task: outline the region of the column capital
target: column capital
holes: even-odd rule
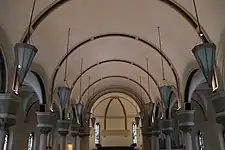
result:
[[[48,135],[49,131],[50,133],[52,128],[48,127],[47,127],[40,127],[39,129],[41,134]]]
[[[36,112],[37,116],[37,124],[38,122],[37,127],[41,130],[39,131],[43,134],[49,134],[47,133],[51,132],[54,117],[52,113],[50,112]]]
[[[182,110],[177,112],[178,120],[178,124],[180,129],[184,132],[190,132],[194,126],[194,114],[195,110]]]
[[[160,129],[158,125],[154,124],[153,125],[148,127],[146,132],[144,133],[148,136],[159,136],[160,134]]]
[[[57,120],[58,126],[58,131],[61,136],[65,136],[69,133],[69,129],[70,121],[68,120]]]
[[[223,90],[219,90],[217,91],[210,96],[210,100],[211,100],[214,107],[214,109],[216,113],[216,122],[223,125],[224,127],[225,125],[225,91]]]
[[[173,131],[173,120],[172,119],[168,120],[170,119],[164,119],[160,121],[161,128],[162,132],[166,135],[171,135]]]

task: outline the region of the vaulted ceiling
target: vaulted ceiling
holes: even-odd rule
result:
[[[159,46],[157,27],[160,26],[162,45],[162,52],[164,55],[164,61],[165,75],[167,82],[179,88],[183,92],[187,76],[187,70],[192,63],[196,64],[193,56],[191,50],[196,44],[200,43],[204,40],[213,41],[218,47],[220,40],[220,35],[225,24],[225,20],[224,16],[225,12],[224,8],[225,4],[224,0],[217,1],[213,0],[196,0],[200,21],[205,35],[201,38],[195,29],[196,25],[196,21],[193,4],[191,0],[144,0],[140,1],[134,0],[115,0],[111,1],[101,0],[96,1],[82,0],[65,0],[62,4],[39,21],[38,26],[34,24],[31,37],[29,41],[36,46],[39,50],[34,62],[42,66],[46,73],[47,85],[50,89],[54,71],[57,69],[59,63],[66,54],[66,50],[68,29],[71,28],[71,32],[69,48],[70,50],[83,41],[90,39],[87,43],[82,45],[69,55],[68,60],[68,82],[70,86],[80,74],[81,58],[83,59],[83,70],[91,66],[100,62],[105,62],[94,67],[85,73],[82,77],[82,90],[88,87],[89,84],[101,78],[108,76],[123,76],[129,78],[113,77],[101,80],[91,87],[89,91],[97,90],[114,85],[119,85],[130,88],[137,92],[141,91],[141,87],[128,79],[134,80],[141,84],[147,91],[148,87],[148,76],[140,67],[146,69],[146,59],[148,59],[149,65],[149,72],[156,82],[150,79],[150,94],[153,101],[159,98],[159,94],[156,83],[162,85],[161,57],[158,51],[160,51]],[[28,25],[32,4],[31,0],[6,0],[0,2],[0,26],[5,32],[10,42],[11,46],[23,38]],[[39,15],[49,8],[51,4],[59,2],[51,0],[37,0],[34,15],[36,21]],[[66,84],[63,82],[65,61],[58,70],[54,86]],[[79,80],[73,90],[72,97],[75,101],[79,96],[80,90]],[[147,100],[147,97],[142,90],[143,95]]]

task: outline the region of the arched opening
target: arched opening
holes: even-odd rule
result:
[[[107,93],[97,98],[91,108],[92,117],[96,117],[96,122],[94,128],[90,132],[89,149],[94,149],[98,146],[105,147],[133,147],[140,148],[142,145],[142,138],[141,131],[140,127],[135,120],[135,117],[139,116],[140,109],[136,101],[131,97],[129,95],[117,92],[113,92],[111,93]]]

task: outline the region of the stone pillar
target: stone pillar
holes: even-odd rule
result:
[[[19,98],[19,97],[11,93],[3,93],[5,94],[0,94],[0,128],[0,149],[3,149],[5,136],[7,131],[8,131],[9,127],[10,127],[16,124],[16,115],[18,111],[20,106],[20,102],[23,100]]]
[[[69,130],[70,121],[68,120],[59,120],[57,121],[58,125],[58,131],[60,135],[60,150],[65,150],[66,146],[66,135],[69,133],[68,128]]]
[[[85,128],[79,128],[79,133],[81,145],[80,144],[80,149],[83,150],[89,150],[89,134],[90,136],[89,131],[89,127],[86,131]]]
[[[159,141],[160,130],[159,127],[158,123],[153,123],[151,127],[148,127],[147,132],[148,136],[149,135],[151,142],[151,150],[160,150]]]
[[[220,146],[221,150],[224,150],[225,149],[224,144],[223,134],[223,130],[225,127],[225,91],[218,91],[214,93],[213,93],[211,97],[210,96],[210,100],[211,100],[214,107],[214,109],[216,113],[216,122],[220,125],[218,125],[219,127],[218,138],[220,142]]]
[[[38,122],[37,126],[40,130],[41,135],[40,136],[39,150],[46,150],[47,146],[47,137],[49,133],[50,131],[51,133],[52,128],[53,114],[50,112],[36,112],[37,116],[37,124]]]
[[[142,150],[149,150],[151,145],[151,143],[149,142],[150,138],[149,140],[149,135],[147,131],[146,131],[144,127],[141,127],[142,137]]]
[[[165,134],[166,138],[166,149],[168,150],[172,150],[171,143],[171,138],[173,130],[172,123],[173,123],[172,120],[162,120],[161,123],[161,128],[163,133]]]
[[[183,140],[185,148],[185,150],[193,150],[192,140],[192,136],[191,135],[192,129],[194,126],[194,114],[195,110],[179,110],[177,114],[179,123],[179,127],[183,133]]]
[[[71,129],[71,134],[74,139],[73,140],[73,150],[80,150],[80,141],[79,132],[80,124],[78,124],[76,119],[74,119],[72,120]]]

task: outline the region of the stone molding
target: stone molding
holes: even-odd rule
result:
[[[177,112],[178,120],[178,124],[180,129],[185,132],[190,132],[194,126],[194,116],[195,110],[184,110]]]

